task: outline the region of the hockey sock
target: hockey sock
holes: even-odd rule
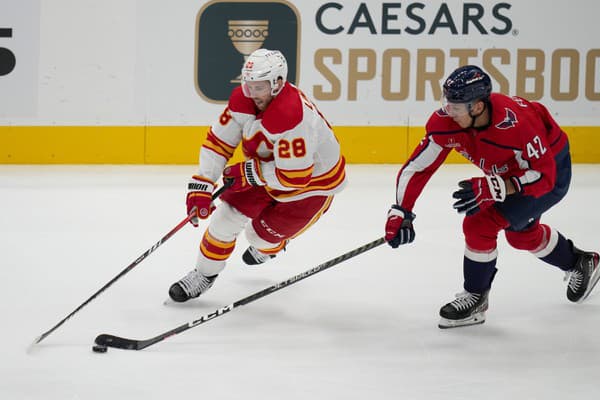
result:
[[[463,272],[464,280],[464,289],[469,292],[481,294],[489,290],[497,270],[495,267],[496,259],[490,260],[492,261],[480,262],[474,261],[464,256]]]
[[[572,269],[576,262],[577,256],[573,250],[573,243],[565,238],[562,234],[558,233],[558,240],[556,245],[552,251],[546,256],[540,258],[540,260],[566,271]]]

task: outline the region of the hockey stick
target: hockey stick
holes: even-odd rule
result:
[[[170,238],[183,227],[192,219],[192,213],[180,222],[170,231],[157,242],[117,275],[91,296],[74,310],[49,330],[45,332],[34,340],[30,347],[41,342],[43,340],[89,303],[119,279],[139,264],[160,246]],[[213,194],[212,199],[214,200],[220,196],[226,188],[230,186],[232,182],[227,182]]]
[[[315,274],[356,256],[380,245],[385,242],[385,238],[380,238],[339,256],[315,267],[271,286],[203,316],[199,319],[188,322],[168,331],[149,339],[143,340],[130,339],[108,334],[100,334],[95,339],[95,343],[99,345],[130,350],[141,350],[154,344],[225,314],[240,306],[245,305],[293,284]]]

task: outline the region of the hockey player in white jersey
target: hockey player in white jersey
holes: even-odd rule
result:
[[[186,201],[187,211],[194,214],[193,224],[212,215],[202,238],[195,269],[170,287],[169,294],[175,302],[183,302],[200,295],[210,288],[233,252],[238,234],[244,230],[250,245],[242,257],[246,264],[253,265],[264,263],[280,252],[290,240],[302,233],[319,219],[331,205],[334,195],[344,187],[346,179],[344,158],[341,154],[339,144],[329,124],[312,102],[297,88],[287,81],[287,62],[281,51],[260,49],[252,53],[243,65],[240,86],[233,90],[226,108],[209,130],[200,152],[198,172],[190,179]],[[213,213],[212,194],[221,175],[225,181],[234,182],[220,197],[222,203]],[[240,144],[246,160],[232,165],[225,166]]]

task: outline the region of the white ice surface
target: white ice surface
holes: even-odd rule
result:
[[[451,330],[437,329],[439,308],[461,290],[463,246],[460,217],[451,209],[451,194],[458,180],[478,173],[467,165],[445,165],[429,184],[415,208],[417,240],[411,245],[394,250],[384,245],[213,320],[140,351],[111,349],[105,354],[92,353],[90,346],[99,332],[146,339],[204,315],[382,236],[385,214],[394,197],[395,166],[349,165],[350,186],[335,199],[331,209],[314,227],[289,245],[286,253],[264,266],[249,268],[239,259],[247,243],[242,236],[228,266],[206,296],[181,306],[163,306],[169,285],[192,269],[203,228],[187,226],[28,353],[26,349],[34,338],[52,327],[160,239],[184,217],[184,186],[194,166],[0,166],[0,297],[0,399],[26,399],[362,399],[571,399],[596,397],[600,378],[600,293],[593,293],[585,304],[577,305],[567,302],[562,273],[527,254],[509,248],[502,234],[499,240],[500,257],[486,324]],[[600,166],[576,165],[571,190],[565,199],[542,219],[584,248],[599,250]]]

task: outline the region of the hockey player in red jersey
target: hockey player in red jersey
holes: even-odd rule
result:
[[[345,161],[331,127],[313,103],[297,88],[287,81],[287,63],[280,51],[260,49],[252,53],[243,65],[240,86],[233,90],[226,108],[209,130],[200,152],[198,172],[189,181],[186,203],[188,213],[194,213],[193,224],[212,215],[201,242],[195,269],[170,287],[169,294],[174,301],[183,302],[198,296],[209,289],[233,252],[238,234],[244,230],[250,246],[241,257],[246,264],[253,265],[265,263],[283,249],[290,240],[303,232],[317,221],[329,209],[335,193],[341,191],[346,182]],[[212,194],[221,175],[225,181],[234,182],[220,197],[222,203],[213,213]],[[242,148],[245,161],[226,166],[239,144]]]
[[[488,295],[496,272],[497,238],[499,231],[504,230],[507,242],[514,248],[528,251],[543,261],[565,271],[568,277],[567,298],[573,302],[581,302],[588,296],[600,276],[598,267],[599,257],[598,253],[579,250],[572,242],[550,226],[540,223],[541,215],[556,204],[566,195],[571,180],[571,163],[568,138],[542,104],[492,92],[491,81],[488,75],[478,67],[469,65],[456,69],[446,80],[443,86],[443,107],[432,114],[426,125],[426,135],[400,170],[397,177],[396,203],[389,209],[384,237],[393,248],[412,242],[415,238],[413,206],[427,182],[453,148],[480,169],[485,175],[460,181],[453,196],[456,201],[453,206],[459,213],[464,213],[463,227],[465,250],[463,262],[464,290],[455,300],[443,306],[440,311],[440,329],[483,323],[488,305]]]

